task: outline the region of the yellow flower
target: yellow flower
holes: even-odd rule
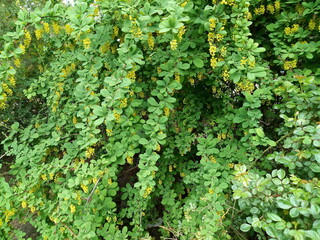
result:
[[[284,70],[289,70],[297,67],[297,59],[290,61],[285,61],[284,64]]]
[[[117,123],[120,122],[121,116],[119,113],[114,112],[114,116],[116,120]]]
[[[20,67],[21,63],[19,58],[17,58],[14,60],[14,64],[16,67]]]
[[[25,30],[25,34],[23,35],[25,35],[24,44],[27,48],[30,44],[31,42],[31,36],[29,31]]]
[[[76,210],[76,207],[75,206],[71,204],[70,207],[71,214],[72,212],[73,214]]]
[[[314,19],[311,19],[309,22],[308,27],[310,30],[314,30],[316,26],[316,21],[315,23]]]
[[[185,34],[186,30],[185,26],[183,26],[179,28],[178,37],[180,41],[181,41],[184,34]]]
[[[9,81],[11,85],[11,86],[15,86],[16,84],[15,78],[12,76],[10,78],[9,76]]]
[[[112,183],[112,179],[110,177],[108,180],[108,184],[111,185]]]
[[[42,29],[37,29],[33,32],[35,32],[36,39],[39,40],[43,37],[42,36],[44,30]]]
[[[177,48],[177,40],[173,39],[175,40],[173,40],[170,42],[170,46],[172,50],[176,50]]]
[[[166,116],[168,117],[170,114],[170,109],[166,107],[165,106],[163,110],[165,115]]]
[[[44,30],[47,34],[48,33],[50,32],[50,28],[48,23],[44,22],[43,24],[44,28]]]
[[[169,165],[168,170],[169,168],[169,172],[172,172],[173,168],[172,165]]]
[[[21,208],[26,208],[27,206],[27,202],[26,201],[22,201],[21,206],[23,207]]]
[[[273,5],[269,4],[268,6],[267,4],[267,10],[271,13],[269,14],[274,14],[275,10],[275,7]]]
[[[214,156],[210,155],[209,158],[212,163],[216,163],[216,160]]]
[[[85,194],[86,193],[88,192],[88,186],[87,186],[83,184],[81,184],[81,187]]]
[[[25,51],[26,47],[24,45],[20,44],[19,47],[22,51],[22,54],[25,54]]]
[[[210,27],[210,31],[214,31],[216,27],[216,20],[211,18],[209,19]]]
[[[274,2],[274,6],[277,12],[278,11],[280,10],[280,1],[276,1]]]
[[[156,147],[156,151],[159,152],[161,149],[161,145],[158,144]]]
[[[211,56],[214,56],[217,50],[217,47],[212,45],[210,45],[209,51]]]
[[[214,193],[214,190],[210,188],[208,191],[211,195],[212,194]]]
[[[116,26],[114,26],[113,29],[113,35],[114,37],[118,36],[119,32],[119,28]]]
[[[87,159],[88,158],[92,157],[93,153],[94,155],[95,149],[91,147],[90,147],[85,151],[85,155]]]
[[[147,189],[146,189],[143,197],[146,198],[152,191],[152,187],[147,187]]]
[[[42,174],[41,176],[42,180],[46,181],[47,179],[47,178],[46,174]]]
[[[217,58],[213,57],[210,59],[211,68],[212,66],[213,70],[216,66],[217,64]]]
[[[154,41],[154,37],[153,39],[152,33],[148,33],[148,45],[150,49],[153,49],[154,47],[154,43],[155,45]]]
[[[112,136],[113,134],[113,133],[112,129],[106,129],[107,136]]]
[[[73,31],[73,27],[72,29],[71,27],[68,23],[67,25],[66,23],[65,28],[66,33],[70,35]]]
[[[127,163],[131,165],[133,164],[133,158],[128,156],[126,159]]]
[[[58,35],[60,32],[60,27],[55,21],[52,26],[53,28],[54,33]]]
[[[83,44],[85,48],[86,49],[90,48],[91,40],[89,38],[85,38],[84,40],[83,38]]]

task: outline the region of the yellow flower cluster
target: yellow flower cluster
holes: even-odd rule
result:
[[[15,214],[16,210],[14,208],[10,210],[7,210],[4,212],[5,216],[5,222],[9,222],[10,218]]]
[[[110,50],[110,43],[109,42],[105,42],[102,46],[101,44],[100,51],[101,53],[105,53]]]
[[[214,156],[210,155],[209,158],[212,163],[216,163],[217,162]]]
[[[284,31],[286,35],[292,34],[298,31],[299,29],[299,25],[297,24],[293,24],[291,28],[290,27],[286,27],[284,30]]]
[[[113,134],[113,133],[112,129],[106,129],[106,132],[107,136],[112,136]]]
[[[257,15],[263,15],[265,12],[265,6],[264,5],[260,5],[260,7],[254,9],[254,13]]]
[[[230,77],[230,74],[228,70],[226,69],[224,70],[223,71],[222,76],[224,81],[228,81]]]
[[[84,193],[88,193],[88,186],[83,184],[80,185]]]
[[[44,30],[42,29],[36,29],[34,32],[37,40],[40,40],[42,37]]]
[[[86,159],[87,158],[91,158],[93,155],[95,151],[95,149],[91,147],[89,147],[85,152]]]
[[[113,38],[117,37],[119,33],[119,29],[118,26],[113,26]]]
[[[274,6],[275,6],[275,10],[278,11],[280,10],[281,6],[280,5],[280,1],[275,1]]]
[[[76,208],[72,203],[70,206],[70,211],[71,213],[75,213],[76,209]]]
[[[21,63],[19,58],[16,58],[13,62],[16,67],[20,67]]]
[[[44,22],[43,24],[44,30],[46,33],[50,33],[50,27],[48,23]]]
[[[12,96],[13,92],[6,83],[3,83],[2,85],[2,89],[3,89],[6,94],[7,92],[7,95]]]
[[[295,59],[291,61],[285,61],[284,64],[284,70],[289,70],[297,67],[297,61],[299,60]]]
[[[211,195],[212,194],[214,193],[214,190],[210,188],[208,191]]]
[[[216,20],[212,18],[209,19],[210,27],[210,31],[214,31],[216,27]]]
[[[191,85],[194,86],[195,85],[195,81],[194,78],[188,77],[188,79]]]
[[[43,181],[47,181],[47,175],[46,174],[42,174],[41,177]]]
[[[224,46],[220,49],[220,53],[222,57],[225,57],[227,53],[227,50],[225,46]]]
[[[168,117],[170,114],[170,109],[168,107],[164,107],[163,112],[164,110],[164,115]]]
[[[248,80],[247,79],[242,81],[241,81],[236,84],[237,85],[237,89],[240,91],[248,92],[252,92],[254,89],[254,84]]]
[[[218,62],[217,58],[216,57],[212,57],[210,60],[210,64],[213,69],[215,68]]]
[[[177,40],[173,39],[170,43],[170,46],[172,50],[176,50],[177,48]]]
[[[26,49],[25,45],[20,44],[19,47],[22,51],[22,54],[25,54],[25,49]]]
[[[153,49],[154,47],[154,43],[155,45],[154,39],[152,35],[152,33],[148,33],[148,45],[150,49]]]
[[[114,112],[114,116],[116,120],[117,123],[120,122],[121,115],[118,113]]]
[[[130,31],[133,35],[133,36],[138,38],[142,37],[142,33],[143,34],[140,27],[137,24],[136,19],[131,16],[129,16],[129,18],[132,24],[132,30]]]
[[[146,198],[152,191],[152,187],[147,187],[147,189],[146,189],[144,194],[143,197]]]
[[[234,168],[234,163],[229,163],[228,166],[230,168]]]
[[[31,42],[31,35],[29,31],[25,30],[24,34],[25,38],[24,40],[24,44],[27,48],[30,44]]]
[[[132,82],[134,82],[136,78],[136,72],[133,70],[131,70],[131,72],[130,70],[126,76],[128,78],[132,80]]]
[[[131,165],[133,164],[133,158],[128,156],[126,159],[127,163]]]
[[[235,1],[233,0],[223,0],[219,3],[222,4],[232,6],[236,5],[235,4]]]
[[[12,76],[9,77],[9,81],[11,85],[11,86],[15,86],[16,84],[15,78]]]
[[[248,11],[244,13],[244,18],[248,20],[252,20],[252,13]]]
[[[65,25],[65,30],[68,35],[69,35],[73,32],[73,28],[68,24]]]
[[[159,144],[157,144],[156,149],[155,151],[159,152],[161,149],[161,145]]]
[[[54,33],[58,35],[60,32],[60,27],[55,21],[52,25],[52,26]]]
[[[61,70],[61,75],[59,76],[64,78],[67,77],[70,73],[76,69],[76,65],[73,63],[69,65],[68,65],[64,68]]]
[[[274,14],[275,13],[275,9],[274,5],[268,4],[267,6],[267,10],[270,14]]]
[[[311,19],[309,22],[308,27],[310,30],[314,30],[316,27],[316,23],[314,19]]]
[[[127,98],[124,98],[124,99],[120,101],[120,108],[124,108],[127,107]]]
[[[185,34],[186,30],[185,26],[183,26],[179,28],[178,35],[179,40],[181,41],[184,34]]]
[[[86,49],[90,48],[91,40],[89,38],[85,38],[84,40],[83,38],[83,44],[85,49]]]
[[[26,208],[27,207],[27,203],[24,199],[21,204],[22,208]]]

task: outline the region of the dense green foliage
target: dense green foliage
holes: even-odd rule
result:
[[[320,1],[223,0],[203,1],[156,0],[142,1],[133,0],[97,1],[76,2],[75,7],[49,3],[42,9],[20,11],[16,23],[16,30],[3,35],[4,43],[0,56],[0,130],[2,134],[0,190],[0,236],[5,239],[22,238],[26,234],[17,226],[16,221],[28,222],[36,228],[39,239],[147,239],[164,237],[183,240],[198,239],[320,239],[320,194],[319,183],[320,161],[320,110],[320,69],[318,64],[320,51],[319,19]]]

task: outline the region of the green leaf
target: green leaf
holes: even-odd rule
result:
[[[150,142],[148,140],[144,138],[140,138],[139,143],[143,145],[146,145]]]
[[[203,68],[204,64],[203,60],[199,58],[195,58],[193,61],[193,62],[197,68]]]
[[[278,199],[277,202],[278,207],[282,209],[289,209],[293,206],[292,205],[289,200],[283,199]]]
[[[262,138],[266,136],[265,135],[264,132],[262,128],[256,128],[255,130],[258,136]]]
[[[317,163],[313,163],[310,165],[310,169],[314,172],[319,173],[320,171],[320,167]]]
[[[267,213],[268,218],[269,218],[274,221],[279,222],[277,221],[282,221],[281,217],[276,214],[272,213]]]
[[[248,232],[251,228],[251,225],[250,225],[246,223],[245,223],[240,226],[240,230],[244,232]]]

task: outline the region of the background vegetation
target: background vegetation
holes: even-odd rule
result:
[[[100,1],[77,1],[74,7],[48,2],[43,7],[34,8],[26,2],[18,4],[20,11],[16,14],[7,8],[1,10],[3,14],[1,31],[0,76],[0,129],[1,133],[0,164],[0,236],[4,239],[201,239],[320,239],[320,202],[319,177],[320,167],[319,86],[320,20],[318,16],[320,1],[219,0],[207,1],[200,0]]]

